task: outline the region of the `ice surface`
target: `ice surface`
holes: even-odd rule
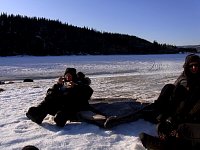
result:
[[[120,125],[109,130],[102,129],[94,125],[86,123],[69,123],[63,128],[56,127],[50,116],[47,116],[41,126],[37,125],[26,118],[25,113],[30,106],[36,105],[43,100],[47,89],[53,85],[57,81],[57,77],[63,75],[64,70],[68,67],[75,67],[79,71],[83,71],[92,81],[91,87],[95,90],[92,98],[125,98],[136,99],[139,101],[144,101],[153,102],[157,97],[161,89],[165,84],[174,82],[177,77],[182,71],[182,67],[186,54],[175,54],[173,55],[121,55],[99,56],[53,56],[39,57],[27,56],[5,57],[0,57],[0,81],[5,81],[6,84],[0,85],[5,91],[0,92],[0,131],[1,135],[0,142],[0,149],[9,150],[18,150],[27,145],[34,145],[42,150],[46,149],[51,150],[55,149],[64,150],[69,149],[73,150],[104,149],[119,150],[124,149],[128,150],[137,149],[143,149],[137,135],[141,132],[145,132],[156,135],[155,126],[148,122],[140,120],[126,124]],[[26,78],[31,78],[35,81],[27,83],[21,81]],[[7,84],[11,81],[15,82],[12,84]]]

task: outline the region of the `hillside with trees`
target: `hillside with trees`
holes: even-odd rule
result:
[[[53,55],[82,55],[89,54],[94,55],[125,54],[164,54],[169,53],[192,52],[196,52],[196,48],[179,48],[175,46],[164,44],[160,44],[155,41],[153,43],[139,37],[116,33],[101,32],[85,27],[82,28],[64,23],[62,23],[58,20],[51,20],[43,18],[32,17],[32,18],[25,16],[15,15],[9,15],[2,13],[0,16],[0,56],[28,55],[40,56]]]

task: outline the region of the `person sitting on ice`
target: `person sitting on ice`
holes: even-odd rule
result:
[[[67,120],[76,120],[77,118],[77,112],[86,110],[90,110],[90,106],[88,101],[93,93],[93,89],[88,85],[91,83],[83,83],[78,77],[77,79],[76,69],[74,68],[67,68],[64,74],[64,77],[60,77],[58,80],[57,84],[54,84],[52,88],[48,89],[46,96],[44,99],[38,106],[29,108],[27,113],[26,114],[27,117],[38,124],[41,124],[43,120],[46,116],[48,114],[55,116],[54,120],[57,126],[63,127],[66,123]]]
[[[161,150],[170,149],[195,149],[200,148],[200,88],[200,57],[195,54],[189,54],[186,58],[183,66],[184,70],[178,78],[174,84],[168,84],[164,86],[158,98],[151,106],[154,110],[154,115],[151,116],[156,118],[157,122],[157,127],[158,137],[152,136],[142,132],[139,136],[144,147],[148,149],[157,149]],[[158,117],[155,116],[158,115]]]

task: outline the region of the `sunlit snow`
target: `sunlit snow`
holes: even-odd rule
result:
[[[47,89],[56,83],[58,77],[63,75],[64,71],[67,67],[75,67],[77,71],[81,71],[91,78],[92,82],[91,86],[94,90],[92,98],[127,98],[134,99],[141,101],[153,102],[158,96],[162,87],[168,83],[173,83],[177,77],[183,70],[182,68],[186,54],[176,54],[172,55],[126,55],[94,56],[50,56],[40,57],[26,56],[4,57],[0,57],[0,81],[7,83],[0,85],[0,88],[6,90],[0,93],[0,149],[7,150],[19,150],[26,145],[34,145],[43,150],[52,150],[56,149],[61,150],[81,150],[96,149],[123,150],[143,149],[137,135],[141,132],[148,132],[156,136],[155,125],[141,119],[135,122],[120,125],[110,129],[102,129],[97,126],[83,122],[79,122],[67,123],[64,128],[58,128],[52,120],[52,116],[47,116],[41,126],[38,125],[29,120],[25,115],[26,112],[29,107],[36,105],[44,99]],[[34,82],[22,82],[26,78],[34,79]]]

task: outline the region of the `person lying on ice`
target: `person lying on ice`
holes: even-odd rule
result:
[[[158,117],[156,117],[157,123],[157,127],[158,137],[154,137],[145,133],[141,133],[139,136],[144,147],[148,149],[156,150],[175,149],[189,149],[193,150],[200,149],[200,56],[193,54],[191,54],[186,57],[184,65],[184,70],[175,83],[176,84],[168,84],[164,86],[157,100],[151,106],[155,111]]]
[[[93,89],[89,86],[90,82],[89,78],[85,78],[85,75],[82,73],[78,73],[78,77],[75,68],[67,68],[64,74],[64,76],[59,78],[57,84],[54,84],[52,88],[48,89],[46,96],[42,102],[37,106],[29,108],[27,114],[26,112],[26,116],[34,122],[38,124],[41,124],[43,120],[46,116],[48,114],[55,116],[54,119],[56,125],[61,127],[65,126],[67,120],[76,120],[77,118],[77,112],[86,110],[90,110],[91,108],[88,101],[93,93]]]

